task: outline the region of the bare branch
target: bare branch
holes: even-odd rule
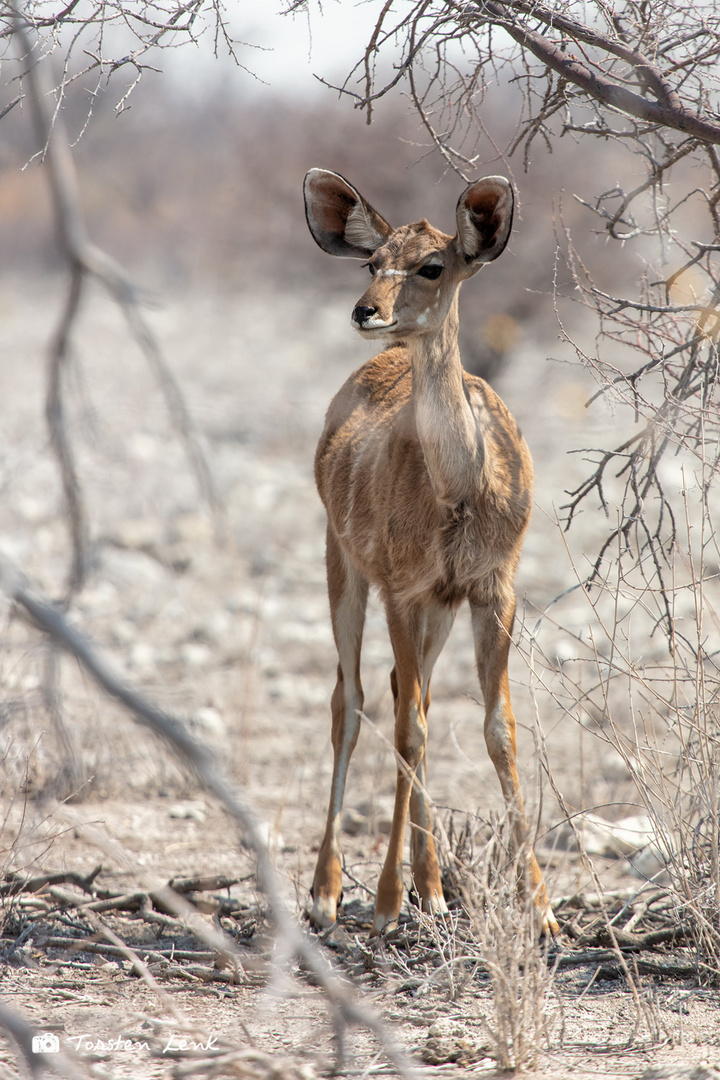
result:
[[[15,30],[22,52],[30,62],[26,76],[38,144],[43,147],[60,241],[70,272],[70,286],[67,301],[50,349],[46,413],[52,446],[58,462],[68,511],[72,545],[72,563],[68,581],[66,601],[83,586],[87,574],[89,534],[88,520],[74,457],[65,422],[62,390],[63,378],[68,361],[73,326],[80,306],[87,278],[96,277],[121,306],[132,332],[155,373],[166,400],[171,419],[179,435],[203,495],[212,511],[218,539],[224,539],[226,532],[223,508],[182,393],[140,308],[138,290],[119,264],[90,241],[83,216],[76,173],[68,139],[59,113],[52,114],[48,106],[51,92],[36,48],[30,40],[26,18],[19,9],[15,9]]]
[[[653,101],[622,86],[618,81],[605,77],[587,63],[568,53],[550,41],[543,35],[522,25],[514,14],[512,4],[503,5],[492,0],[484,0],[482,10],[488,13],[496,24],[503,27],[511,37],[564,79],[576,86],[591,98],[599,103],[649,123],[665,126],[712,144],[720,144],[720,122],[697,116],[684,107],[677,95],[665,89],[661,101]],[[604,36],[585,29],[581,39],[602,49]],[[645,73],[649,74],[647,63],[639,58],[634,62],[636,67],[643,66]],[[653,70],[652,86],[660,82],[659,74]]]

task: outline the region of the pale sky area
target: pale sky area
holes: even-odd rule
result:
[[[354,63],[361,58],[383,0],[323,0],[322,6],[315,0],[311,0],[309,11],[291,15],[281,15],[282,0],[234,0],[225,7],[236,38],[258,48],[238,48],[238,58],[258,79],[237,68],[223,56],[217,63],[212,56],[212,40],[209,32],[198,50],[183,48],[176,53],[176,62],[166,53],[163,63],[170,75],[182,73],[184,80],[199,78],[211,81],[221,78],[249,93],[266,89],[284,93],[291,92],[306,97],[324,89],[313,75],[318,75],[331,82],[342,81]]]

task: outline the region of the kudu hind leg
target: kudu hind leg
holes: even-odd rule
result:
[[[551,908],[544,880],[528,838],[528,824],[524,808],[517,767],[516,725],[510,698],[508,671],[508,659],[514,615],[514,599],[503,606],[472,606],[472,620],[478,672],[485,703],[485,738],[488,751],[497,773],[509,815],[512,842],[515,853],[526,852],[521,881],[522,889],[527,885],[539,915],[543,932],[558,933],[558,927]]]
[[[313,906],[309,916],[316,926],[329,926],[335,921],[342,890],[342,868],[340,846],[341,815],[348,767],[358,737],[364,700],[360,677],[360,656],[368,590],[367,582],[346,559],[333,535],[328,531],[327,552],[328,586],[333,630],[339,658],[337,680],[331,700],[332,723],[333,771],[325,834],[319,851],[312,888]]]

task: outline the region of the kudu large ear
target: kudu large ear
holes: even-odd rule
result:
[[[483,265],[497,258],[505,248],[511,232],[514,206],[513,188],[504,177],[492,176],[478,181],[467,188],[458,201],[456,213],[458,232],[456,240],[468,265],[468,273],[472,274]]]
[[[331,255],[355,258],[367,258],[384,243],[392,231],[391,227],[362,197],[343,177],[330,171],[314,168],[307,173],[304,183],[306,217],[311,234],[319,246]]]

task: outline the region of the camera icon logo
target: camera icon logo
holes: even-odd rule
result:
[[[60,1040],[55,1034],[45,1032],[32,1037],[32,1052],[35,1054],[40,1054],[59,1053],[60,1049]]]

